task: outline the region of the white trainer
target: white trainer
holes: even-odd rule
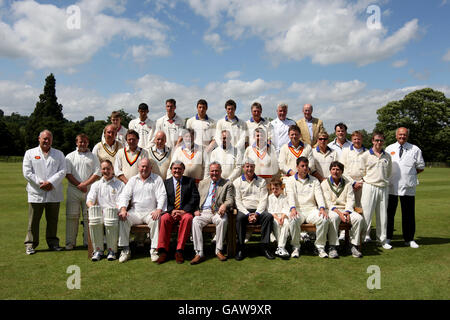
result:
[[[328,255],[323,248],[318,248],[318,256],[321,258],[327,258],[328,256]]]
[[[341,230],[339,237],[340,242],[341,241],[344,241],[345,239],[345,230]]]
[[[119,262],[122,263],[128,261],[130,259],[131,255],[130,249],[123,249],[121,253],[119,258]]]
[[[280,249],[280,257],[284,258],[288,258],[289,256],[289,255],[288,251],[283,247],[278,248]]]
[[[351,249],[352,256],[355,258],[360,258],[362,257],[362,253],[358,250],[356,246],[353,245]]]
[[[291,254],[291,258],[299,258],[300,254],[300,248],[294,248],[293,252]]]
[[[381,244],[382,248],[386,250],[388,250],[392,249],[392,245],[391,245],[386,242],[385,242]]]
[[[334,259],[339,258],[339,256],[335,246],[331,246],[329,250],[328,256],[330,257],[328,258]]]
[[[74,245],[70,243],[65,246],[65,250],[68,250],[69,251],[74,249]]]
[[[116,256],[114,252],[111,250],[108,252],[107,259],[108,261],[112,261],[116,260]]]
[[[36,253],[35,249],[33,247],[29,246],[30,247],[26,247],[26,253],[27,255],[31,255]]]
[[[368,235],[367,234],[364,240],[365,243],[371,242],[372,240],[370,236]]]
[[[156,262],[157,261],[159,257],[158,253],[156,249],[152,248],[150,251],[150,255],[151,259],[152,262]]]
[[[412,248],[419,248],[419,245],[414,241],[408,241],[410,242],[405,242],[405,245],[410,246]]]
[[[97,251],[95,252],[94,253],[91,259],[91,260],[95,262],[96,261],[102,260],[100,259],[103,257],[103,253],[101,251]]]

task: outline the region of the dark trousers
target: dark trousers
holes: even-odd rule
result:
[[[261,244],[270,244],[270,233],[272,232],[273,216],[265,211],[264,213],[257,215],[257,219],[256,224],[261,224]],[[245,244],[244,243],[246,232],[246,227],[248,224],[248,216],[242,213],[243,212],[238,212],[236,220],[236,231],[238,236],[238,240],[237,245],[241,247]],[[254,212],[256,211],[252,210]]]
[[[59,246],[59,239],[57,236],[57,230],[60,202],[54,203],[29,203],[29,207],[28,214],[29,216],[27,233],[25,241],[25,246],[31,246],[35,249],[39,243],[39,229],[40,221],[45,209],[45,215],[47,223],[46,230],[46,240],[49,247],[55,246]]]
[[[388,221],[387,222],[387,238],[391,240],[393,236],[394,224],[394,220],[397,207],[398,203],[398,198],[400,198],[401,207],[402,215],[402,227],[403,237],[406,242],[414,240],[415,228],[415,196],[403,196],[389,195],[387,214]]]

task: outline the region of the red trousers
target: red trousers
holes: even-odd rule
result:
[[[167,213],[161,216],[159,233],[158,244],[158,249],[164,249],[169,252],[169,247],[171,234],[174,224],[179,223],[178,235],[177,242],[177,250],[184,250],[185,244],[190,234],[192,225],[193,215],[189,213],[184,214],[179,220],[175,220],[170,214],[171,213]]]

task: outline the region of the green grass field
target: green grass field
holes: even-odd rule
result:
[[[40,244],[35,255],[29,256],[25,254],[24,242],[27,225],[27,198],[20,163],[0,163],[0,242],[3,246],[0,257],[0,299],[221,299],[273,299],[277,300],[306,299],[450,299],[450,169],[427,169],[421,174],[416,199],[416,240],[422,246],[418,249],[405,248],[401,235],[401,213],[397,214],[393,244],[394,250],[385,251],[371,243],[363,248],[363,259],[356,259],[347,254],[336,260],[321,259],[307,251],[298,259],[269,261],[260,255],[257,247],[252,248],[254,254],[239,263],[232,258],[226,262],[220,262],[210,254],[208,261],[192,267],[188,262],[178,266],[173,259],[162,265],[153,264],[148,257],[148,252],[138,252],[125,264],[104,260],[94,263],[87,259],[87,250],[80,247],[73,251],[49,252],[45,240],[45,217],[41,221]],[[378,265],[381,271],[381,289],[367,289],[367,280],[370,275],[366,269],[372,265]],[[71,275],[65,271],[72,265],[79,266],[81,273],[81,289],[67,289],[67,280]],[[65,239],[65,206],[62,202],[59,222],[58,235],[63,246]],[[192,258],[192,244],[186,249]],[[78,244],[83,242],[79,231]]]

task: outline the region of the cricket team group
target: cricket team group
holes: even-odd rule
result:
[[[331,142],[321,120],[312,116],[313,107],[310,103],[303,106],[304,118],[297,121],[287,118],[288,106],[282,103],[277,106],[277,118],[272,121],[263,118],[261,104],[255,101],[250,107],[250,120],[244,121],[236,117],[236,103],[232,99],[225,102],[225,117],[216,121],[207,116],[208,102],[201,98],[197,103],[197,114],[185,121],[176,113],[176,100],[168,99],[165,104],[166,114],[155,122],[148,117],[149,106],[142,102],[138,107],[139,118],[131,120],[127,130],[121,123],[121,114],[115,110],[111,115],[111,123],[104,128],[101,140],[90,152],[88,135],[81,133],[76,136],[76,150],[66,155],[52,147],[52,132],[43,130],[38,137],[39,146],[26,151],[23,162],[23,174],[27,182],[29,220],[25,243],[27,255],[35,254],[39,241],[39,224],[44,211],[47,223],[46,240],[50,250],[61,251],[57,230],[60,204],[64,199],[62,181],[67,178],[65,250],[74,250],[81,216],[84,224],[83,245],[87,247],[89,238],[93,247],[92,262],[105,258],[125,262],[131,258],[130,232],[133,225],[148,225],[149,231],[143,238],[136,234],[135,240],[138,246],[150,241],[150,259],[160,265],[172,258],[178,263],[184,263],[186,241],[192,241],[195,254],[189,264],[198,264],[206,260],[202,229],[208,224],[215,224],[215,255],[221,261],[228,260],[224,250],[230,211],[236,213],[236,260],[243,260],[248,254],[249,224],[261,225],[261,252],[267,259],[300,257],[302,243],[313,241],[316,254],[321,258],[339,258],[338,248],[345,235],[339,228],[340,223],[350,223],[350,254],[361,259],[363,243],[372,241],[370,236],[372,216],[376,215],[376,242],[385,250],[392,249],[395,214],[399,199],[401,204],[403,237],[407,246],[413,248],[420,247],[415,241],[415,196],[418,174],[424,170],[425,165],[420,148],[407,142],[410,131],[402,126],[396,130],[396,142],[384,148],[384,133],[373,132],[371,146],[362,146],[362,132],[351,132],[351,141],[347,140],[347,126],[341,122],[335,125],[336,138]],[[169,252],[172,228],[178,228],[175,252]],[[301,232],[302,223],[315,224],[316,234]],[[275,252],[271,249],[274,241],[277,248]]]

